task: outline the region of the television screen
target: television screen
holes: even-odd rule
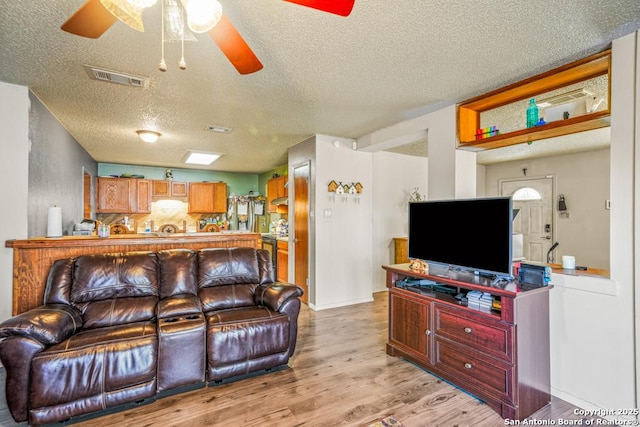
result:
[[[409,203],[408,258],[453,266],[494,275],[511,276],[512,248],[512,222],[513,216],[511,199],[507,197],[429,201]]]

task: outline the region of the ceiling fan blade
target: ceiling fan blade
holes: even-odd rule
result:
[[[336,14],[342,16],[348,16],[351,12],[355,2],[355,0],[284,0],[286,1],[308,7],[330,13]]]
[[[237,30],[227,17],[223,14],[220,20],[213,29],[208,32],[211,37],[240,74],[248,74],[256,72],[263,68],[262,64]]]
[[[116,22],[117,18],[104,7],[99,0],[89,0],[72,15],[61,27],[62,30],[80,36],[91,38],[98,38]]]

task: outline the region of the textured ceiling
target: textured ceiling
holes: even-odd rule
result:
[[[608,47],[612,40],[640,29],[640,4],[638,0],[525,1],[503,0],[466,1],[454,0],[357,0],[351,16],[344,18],[278,0],[220,0],[226,13],[264,65],[264,69],[252,75],[239,75],[207,35],[197,35],[198,41],[185,43],[186,71],[179,70],[180,43],[167,44],[165,55],[169,69],[165,74],[156,69],[160,58],[160,4],[144,12],[145,33],[137,32],[118,22],[96,41],[64,33],[59,27],[85,1],[81,0],[0,0],[0,81],[28,86],[96,161],[185,168],[182,160],[188,149],[226,153],[208,169],[259,173],[287,163],[286,149],[316,133],[356,139],[368,133],[579,59]],[[149,89],[131,88],[88,79],[84,64],[150,77]],[[154,146],[138,141],[135,130],[149,127],[163,134]],[[214,134],[204,129],[211,124],[234,128],[230,134]]]

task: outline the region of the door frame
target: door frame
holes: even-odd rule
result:
[[[295,217],[295,198],[296,198],[294,181],[296,168],[307,167],[307,195],[308,199],[307,230],[307,289],[308,293],[307,298],[307,304],[312,308],[315,303],[315,285],[312,274],[312,264],[311,260],[312,256],[312,226],[313,198],[311,180],[312,173],[311,168],[311,160],[307,160],[292,165],[289,174],[291,182],[289,186],[289,198],[294,202],[289,204],[288,219],[290,236],[295,239],[296,228]],[[295,244],[290,245],[289,256],[289,277],[294,279],[289,281],[295,284],[296,270],[296,253]]]
[[[556,201],[557,197],[557,174],[548,174],[546,175],[540,175],[528,176],[513,178],[504,178],[498,179],[498,184],[497,191],[499,195],[502,195],[502,186],[504,182],[510,182],[527,181],[541,179],[551,179],[552,195],[551,193],[552,221],[552,226],[551,241],[552,243],[557,241],[558,214]]]

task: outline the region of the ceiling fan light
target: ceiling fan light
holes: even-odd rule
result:
[[[157,0],[128,0],[126,1],[134,7],[141,8],[147,8],[152,6],[156,4]]]
[[[134,29],[143,32],[144,30],[142,18],[142,8],[133,6],[128,0],[100,0],[103,6],[112,14],[122,22]]]
[[[217,0],[182,0],[187,16],[187,23],[189,28],[196,33],[203,33],[212,29],[220,21],[222,14],[222,7]]]
[[[147,143],[155,143],[158,139],[161,134],[158,132],[150,130],[138,130],[136,132],[142,141],[146,142]]]

